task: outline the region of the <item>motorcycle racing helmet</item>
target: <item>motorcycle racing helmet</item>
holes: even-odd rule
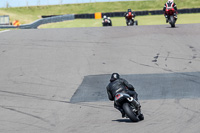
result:
[[[117,73],[113,73],[111,76],[111,77],[110,81],[113,82],[111,81],[115,81],[115,80],[120,78],[120,75]]]
[[[107,18],[105,14],[103,17],[105,20]]]
[[[132,12],[132,10],[130,9],[128,9],[128,12]]]

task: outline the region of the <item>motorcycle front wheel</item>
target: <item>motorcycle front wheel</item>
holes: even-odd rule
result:
[[[170,22],[171,26],[171,27],[175,27],[175,20],[174,16],[170,16],[170,20],[171,24]]]
[[[123,109],[125,112],[125,113],[131,121],[136,122],[140,121],[139,120],[138,116],[133,112],[131,108],[129,103],[124,103],[123,105]]]

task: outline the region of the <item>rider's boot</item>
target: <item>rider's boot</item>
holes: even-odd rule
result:
[[[121,111],[122,117],[123,119],[125,117],[125,113],[123,109],[119,109],[120,113]]]
[[[132,101],[134,105],[136,108],[137,109],[139,109],[141,106],[139,102],[137,100],[133,99],[133,101]]]
[[[122,116],[123,119],[125,117],[125,113],[124,110],[115,104],[114,103],[114,107],[121,112]]]
[[[136,108],[138,114],[142,113],[141,112],[141,106],[139,102],[134,99],[133,100],[132,102],[133,104]]]
[[[174,15],[175,20],[177,20],[177,14],[175,12]]]
[[[167,24],[168,22],[168,17],[169,16],[165,15],[166,21]]]

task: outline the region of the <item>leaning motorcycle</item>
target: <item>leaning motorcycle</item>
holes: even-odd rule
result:
[[[112,20],[106,19],[102,21],[102,25],[105,26],[112,26],[111,21]]]
[[[123,109],[125,113],[125,116],[131,120],[131,121],[136,122],[141,121],[139,120],[144,120],[144,117],[140,110],[137,109],[135,104],[136,100],[132,97],[129,95],[125,93],[117,93],[115,96],[115,101],[114,99],[115,104]]]
[[[174,8],[170,7],[168,7],[167,9],[166,7],[165,14],[165,15],[169,16],[167,17],[168,21],[171,26],[171,27],[175,27],[175,25],[177,18],[175,14],[176,12]]]
[[[134,20],[134,18],[132,14],[130,13],[129,12],[126,16],[127,23],[126,21],[127,26],[129,26],[138,25],[138,21],[136,20]]]

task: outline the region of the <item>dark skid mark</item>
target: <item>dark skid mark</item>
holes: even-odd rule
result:
[[[32,114],[20,111],[13,108],[8,107],[4,106],[0,106],[1,108],[5,109],[19,113],[25,115],[35,118],[47,123],[51,123],[49,121],[44,119],[44,118],[34,115],[32,115]],[[52,123],[51,126],[54,126]]]
[[[158,74],[139,74],[121,75],[122,78],[124,78],[135,87],[137,92],[138,92],[140,101],[141,100],[160,99],[167,99],[188,98],[199,98],[200,96],[200,72],[190,72],[186,73],[180,73]],[[84,102],[106,101],[108,101],[108,95],[107,97],[106,87],[109,82],[110,76],[110,75],[106,74],[104,75],[93,75],[85,76],[81,84],[76,91],[72,97],[70,101],[71,103]]]
[[[189,46],[190,50],[191,48],[193,52],[196,52],[196,50],[193,46]]]
[[[189,46],[189,48],[193,49],[194,47],[193,46]]]
[[[160,54],[158,52],[157,55],[153,58],[155,59],[151,61],[153,62],[157,62],[157,58],[158,59]]]
[[[56,102],[69,103],[68,101],[56,100],[52,99],[44,98],[39,95],[38,96],[35,94],[30,94],[18,92],[14,92],[8,91],[0,90],[0,93],[5,93],[9,94],[22,96],[26,97],[35,98],[33,99],[43,100]]]
[[[130,59],[129,61],[130,61],[136,64],[147,67],[154,68],[161,69],[168,72],[174,72],[172,70],[160,67],[156,66],[153,66],[145,64],[140,63]]]
[[[165,61],[167,61],[170,54],[170,52],[168,52],[167,57],[166,56]]]
[[[191,58],[193,59],[196,59],[197,57],[195,55]]]
[[[193,46],[189,46],[189,48],[193,50],[195,48]]]
[[[153,58],[158,59],[159,56],[156,56]]]

